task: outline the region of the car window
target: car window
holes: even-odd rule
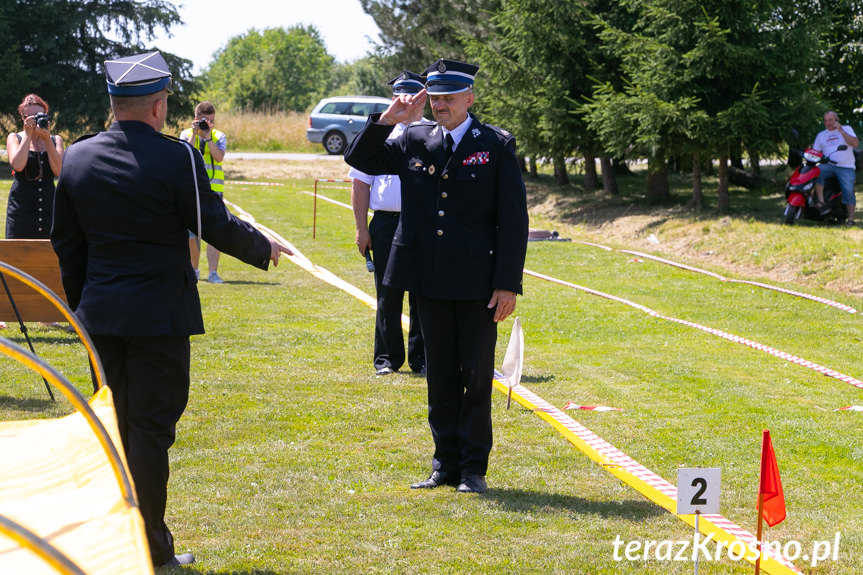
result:
[[[350,102],[329,102],[323,106],[319,113],[324,114],[345,114],[349,113]]]
[[[362,116],[368,116],[371,112],[372,108],[372,104],[367,102],[357,102],[352,105],[350,113],[351,115]]]
[[[372,113],[381,113],[385,111],[389,106],[389,104],[380,103],[376,103],[373,107],[374,109]]]

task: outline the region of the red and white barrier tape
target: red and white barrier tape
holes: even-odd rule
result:
[[[657,256],[641,252],[630,250],[616,249],[601,245],[587,242],[574,242],[584,245],[601,248],[610,251],[615,251],[632,255],[651,260],[681,269],[710,276],[724,282],[745,284],[802,298],[833,307],[852,314],[857,313],[856,309],[847,305],[826,298],[767,284],[760,282],[727,278],[719,274],[688,265],[673,261]]]
[[[625,304],[655,317],[686,325],[765,352],[780,358],[863,389],[863,381],[810,361],[754,341],[719,330],[677,318],[662,315],[647,307],[629,300],[525,269],[525,274],[556,283]],[[851,313],[857,313],[854,309],[839,303],[802,293],[744,280],[730,280],[718,274],[639,252],[624,250],[617,250],[604,245],[586,242],[575,242],[610,251],[618,251],[658,261],[711,276],[721,280],[736,283],[746,283],[802,297],[830,305]],[[337,205],[351,209],[351,206],[324,196],[317,196]]]
[[[608,471],[649,499],[672,513],[676,514],[676,487],[633,459],[526,388],[517,383],[512,389],[512,398],[548,421],[574,445]],[[254,225],[264,233],[291,247],[294,253],[289,259],[328,283],[343,290],[364,302],[370,307],[375,308],[375,299],[358,288],[314,264],[286,240],[268,228],[255,222],[254,217],[235,204],[225,202],[239,213],[243,219]],[[699,530],[705,535],[714,534],[714,541],[730,543],[737,540],[746,545],[756,546],[757,542],[755,536],[720,515],[700,515]],[[764,550],[761,568],[770,575],[786,575],[790,573],[800,573],[794,565],[768,548]],[[510,390],[509,382],[497,370],[493,382],[494,387],[506,395]],[[683,521],[694,527],[694,515],[676,515]],[[402,323],[406,330],[406,318],[403,314]],[[611,296],[618,301],[628,301]],[[633,303],[640,309],[648,309]],[[751,561],[747,553],[746,559]]]
[[[266,186],[283,186],[286,185],[282,183],[266,182],[238,181],[230,180],[225,182],[228,185],[243,185]]]
[[[690,525],[695,526],[694,515],[676,515],[677,488],[673,485],[552,405],[520,384],[513,387],[513,397],[518,402],[547,421],[574,445],[605,469],[646,497]],[[730,543],[738,539],[745,545],[757,548],[757,538],[720,514],[700,515],[699,531],[705,535],[714,534],[714,541]],[[765,548],[761,566],[766,573],[777,574],[800,573],[793,563]],[[501,379],[494,379],[494,386],[503,393],[508,393],[509,385]],[[755,554],[747,552],[745,559],[751,562],[750,556]]]
[[[621,303],[642,311],[652,316],[683,324],[765,352],[778,357],[863,389],[863,382],[859,379],[841,373],[832,369],[745,338],[692,322],[662,315],[647,307],[623,298],[574,284],[536,272],[524,269],[525,274],[556,283]],[[625,250],[618,250],[604,245],[586,242],[575,242],[595,247],[609,251],[618,251],[658,261],[711,276],[721,280],[733,283],[746,283],[802,297],[830,305],[851,313],[857,313],[854,308],[823,298],[755,282],[751,282],[744,280],[730,280],[718,274],[703,270],[640,252]],[[324,196],[318,195],[323,199],[350,209],[351,206]]]
[[[665,316],[647,307],[629,300],[575,284],[536,272],[525,269],[525,274],[608,299],[619,302],[644,312],[653,317],[670,321],[698,329],[734,342],[743,344],[755,349],[763,351],[774,356],[816,371],[826,376],[837,379],[863,389],[863,381],[810,361],[751,340],[693,322],[669,316]]]
[[[571,401],[570,401],[561,409],[566,410],[582,410],[602,412],[617,411],[623,411],[623,409],[614,407],[602,406],[590,406],[578,405]]]

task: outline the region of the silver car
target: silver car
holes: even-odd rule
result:
[[[311,113],[309,120],[309,127],[306,131],[307,139],[313,143],[322,143],[326,151],[331,155],[343,154],[347,146],[364,126],[370,114],[383,112],[392,101],[385,98],[370,96],[345,96],[326,98],[320,101]]]

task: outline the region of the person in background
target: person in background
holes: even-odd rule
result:
[[[398,226],[401,207],[401,190],[399,177],[395,175],[370,176],[352,167],[347,174],[352,180],[351,200],[356,228],[356,243],[361,254],[371,253],[373,259],[377,300],[373,360],[377,376],[385,376],[398,371],[405,361],[404,337],[401,320],[405,290],[387,287],[383,282],[394,235]],[[425,353],[414,293],[410,292],[408,297],[410,318],[407,359],[409,365],[414,372],[425,373]],[[424,88],[423,78],[416,73],[405,71],[388,83],[392,88],[394,99],[403,94],[416,94]],[[414,115],[395,127],[389,137],[393,139],[402,133],[407,124],[422,121],[423,109],[417,109]],[[369,224],[368,212],[370,208],[375,212]]]
[[[200,151],[204,159],[205,166],[212,191],[222,196],[224,189],[224,172],[222,163],[226,153],[227,139],[224,133],[215,129],[215,115],[216,111],[214,105],[208,101],[202,101],[195,107],[195,117],[190,128],[185,129],[180,135],[180,139],[187,141]],[[209,272],[207,278],[210,283],[224,283],[218,273],[218,267],[220,256],[219,250],[207,243],[206,254]],[[199,277],[199,267],[200,251],[198,238],[190,231],[189,243],[192,263],[196,276]]]
[[[203,239],[246,263],[264,270],[290,250],[229,213],[220,196],[212,192],[202,158],[189,144],[160,133],[166,121],[171,75],[164,59],[157,51],[104,62],[107,85],[115,120],[108,131],[81,138],[70,146],[58,184],[51,241],[59,260],[61,276],[68,303],[90,335],[104,367],[107,384],[113,395],[119,431],[138,499],[154,566],[176,566],[195,562],[191,552],[175,556],[173,536],[164,521],[169,473],[169,449],[174,442],[177,424],[187,405],[190,386],[190,335],[204,333],[200,301],[188,251],[188,230],[197,228],[199,212]]]
[[[49,104],[36,94],[27,94],[17,109],[23,123],[23,131],[9,135],[7,139],[8,160],[13,170],[14,180],[8,197],[5,238],[10,239],[48,239],[53,218],[55,187],[54,179],[60,172],[63,160],[64,146],[62,137],[50,133]]]
[[[823,188],[827,178],[837,177],[842,195],[842,203],[846,206],[847,214],[847,225],[853,226],[855,222],[855,215],[856,199],[854,190],[855,180],[855,163],[854,150],[859,142],[851,126],[844,126],[839,122],[838,115],[833,111],[829,111],[824,114],[824,124],[826,129],[817,135],[812,148],[821,152],[825,157],[829,156],[832,163],[825,163],[819,165],[821,171],[815,186],[816,196],[816,207],[821,209],[824,205]],[[842,145],[846,146],[846,150],[837,150]]]
[[[399,174],[402,186],[402,210],[384,280],[386,286],[416,292],[425,346],[429,405],[428,418],[435,446],[430,477],[412,484],[413,489],[435,488],[444,485],[457,486],[458,493],[483,493],[488,489],[485,478],[492,442],[491,395],[498,324],[515,310],[517,293],[522,293],[522,276],[527,247],[528,221],[526,194],[513,136],[504,130],[484,124],[467,112],[474,102],[473,83],[478,66],[441,58],[425,71],[427,88],[414,95],[401,95],[380,115],[374,114],[346,151],[345,160],[350,165],[370,174]],[[406,121],[425,106],[427,92],[436,124],[411,124],[394,140],[388,138],[395,125]]]

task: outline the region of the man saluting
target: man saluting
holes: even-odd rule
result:
[[[452,485],[461,493],[481,493],[487,490],[485,478],[492,443],[491,394],[498,323],[515,311],[516,295],[522,292],[522,272],[526,253],[528,226],[526,195],[511,133],[482,123],[467,112],[474,102],[473,83],[478,66],[440,59],[425,70],[426,89],[414,95],[400,95],[383,114],[373,116],[345,153],[346,163],[369,174],[398,174],[402,183],[402,210],[384,280],[386,286],[416,292],[421,326],[425,342],[430,425],[435,446],[431,476],[410,486],[415,489]],[[435,124],[410,124],[399,138],[386,140],[395,125],[413,117],[417,108],[424,107],[428,95]]]

